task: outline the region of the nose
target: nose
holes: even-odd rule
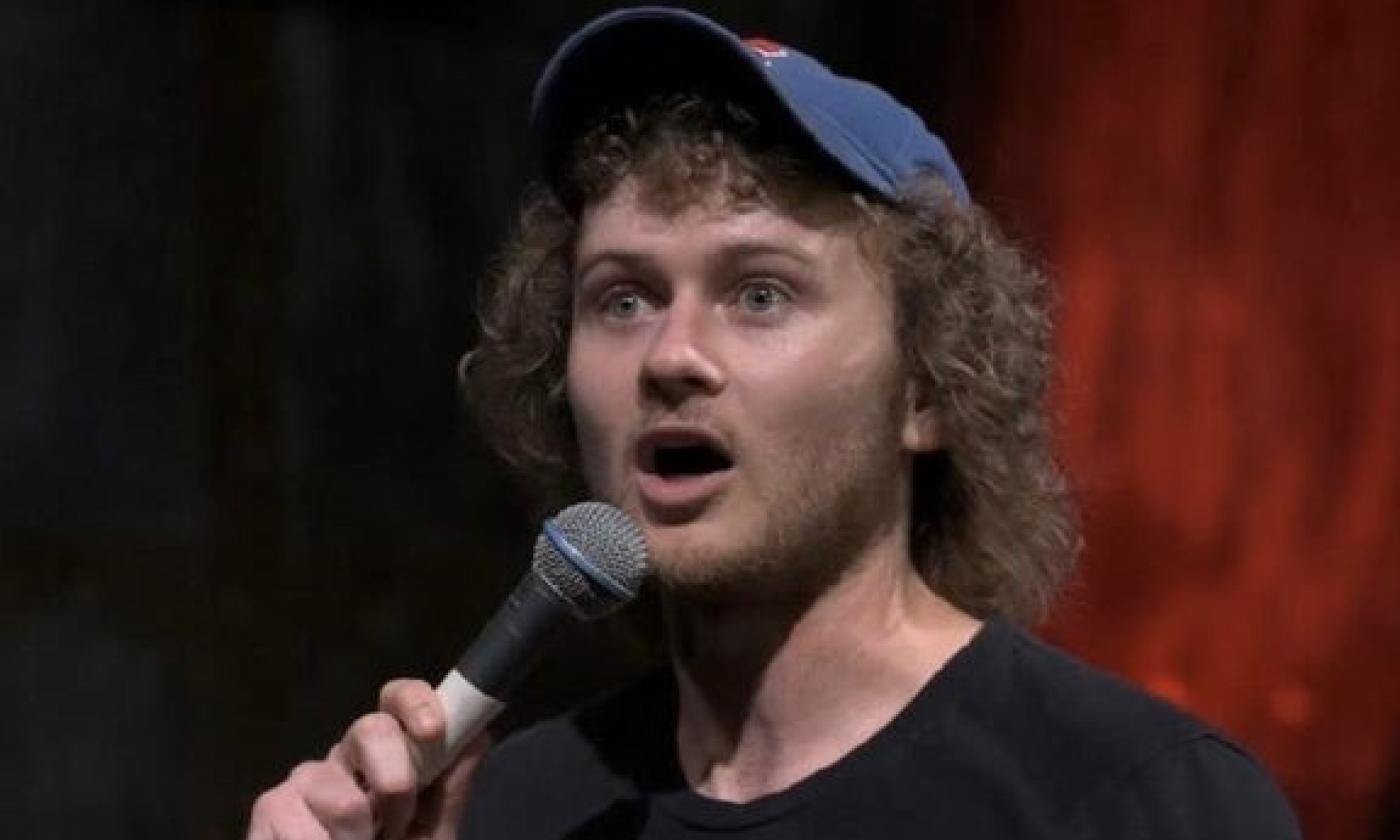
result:
[[[642,389],[646,396],[669,406],[677,405],[694,396],[714,395],[724,388],[725,376],[713,345],[712,325],[708,323],[706,310],[702,302],[678,296],[667,309],[655,332],[641,369]]]

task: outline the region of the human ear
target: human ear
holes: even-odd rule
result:
[[[908,453],[920,454],[933,452],[941,448],[941,439],[938,420],[929,388],[924,383],[911,383],[907,390],[905,416],[901,431],[901,444]]]

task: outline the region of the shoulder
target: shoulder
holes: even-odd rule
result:
[[[999,631],[1005,638],[990,651],[996,677],[984,684],[999,696],[989,707],[987,724],[999,727],[1021,765],[1045,780],[1057,810],[1081,837],[1150,838],[1231,837],[1290,838],[1299,836],[1289,807],[1266,771],[1242,748],[1217,729],[1120,678],[1092,666],[1016,628],[1004,624]]]
[[[1115,676],[1081,661],[1004,620],[994,618],[950,665],[958,669],[950,704],[969,729],[983,736],[1009,758],[1052,781],[1057,794],[1069,800],[1096,783],[1173,744],[1182,743],[1211,731],[1204,723]]]
[[[1166,748],[1125,769],[1121,775],[1108,779],[1079,803],[1075,817],[1076,836],[1089,840],[1135,838],[1170,840],[1296,840],[1302,836],[1292,810],[1268,773],[1244,750],[1220,734],[1207,733]]]
[[[1212,731],[1205,723],[1119,677],[1095,667],[1019,629],[1007,627],[1005,690],[1017,699],[1030,725],[1041,734],[1029,742],[1044,748],[1062,763],[1073,756],[1075,768],[1086,780],[1118,770],[1171,745],[1184,742]]]

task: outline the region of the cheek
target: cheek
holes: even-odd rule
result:
[[[580,355],[571,350],[565,383],[567,398],[574,424],[582,469],[590,485],[597,487],[599,478],[604,475],[609,453],[619,448],[627,426],[627,418],[623,415],[629,402],[618,365],[588,358],[587,354]],[[615,439],[609,440],[610,433]]]
[[[787,421],[806,426],[817,426],[853,417],[869,417],[874,410],[883,411],[894,395],[899,378],[895,347],[875,330],[832,330],[806,337],[803,341],[769,354],[762,367],[751,367],[750,386],[758,399],[784,414]]]
[[[573,421],[581,451],[586,453],[594,442],[598,425],[598,384],[595,377],[581,376],[579,370],[582,369],[571,352],[565,380],[566,398]]]
[[[829,358],[805,360],[820,363],[814,365],[766,367],[748,380],[749,395],[746,401],[753,409],[753,419],[766,431],[764,437],[772,447],[794,453],[799,457],[820,457],[832,447],[856,438],[867,439],[878,430],[887,431],[894,385],[890,366],[854,360],[850,354],[833,355]]]

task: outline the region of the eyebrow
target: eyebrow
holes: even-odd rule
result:
[[[614,262],[630,268],[639,268],[645,270],[654,270],[656,266],[655,260],[646,252],[612,248],[606,248],[595,253],[589,254],[585,260],[581,261],[574,267],[573,275],[576,280],[581,279],[599,265],[610,262]]]
[[[804,266],[811,266],[815,261],[814,256],[800,249],[759,239],[738,239],[724,244],[714,253],[706,256],[707,265],[731,263],[745,258],[770,256],[794,260]],[[625,248],[608,247],[589,254],[575,268],[573,274],[575,279],[581,279],[599,265],[608,262],[616,262],[626,267],[654,272],[658,270],[659,264],[652,252]]]

